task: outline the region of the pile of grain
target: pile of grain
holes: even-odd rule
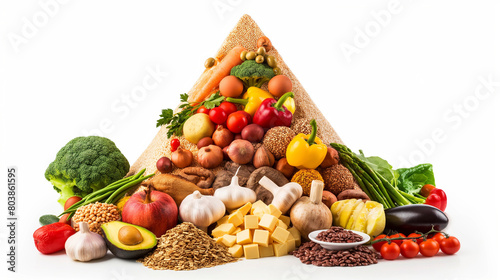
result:
[[[208,234],[197,228],[192,223],[184,222],[169,230],[159,239],[157,247],[153,252],[138,261],[150,268],[158,270],[193,270],[206,267],[210,267],[224,264],[236,261],[237,259],[232,257],[225,246],[216,243]]]

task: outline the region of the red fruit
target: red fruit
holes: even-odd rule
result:
[[[228,117],[226,116],[228,116],[224,110],[224,109],[220,107],[216,107],[216,108],[211,109],[209,113],[210,120],[216,124],[217,124],[221,125],[225,123]]]
[[[419,245],[420,252],[423,256],[430,257],[431,257],[437,254],[440,248],[439,243],[436,241],[432,239],[428,239],[424,241]]]
[[[68,214],[64,214],[63,217],[62,215],[59,221],[60,223],[64,223],[70,225],[71,227],[71,219],[68,219],[68,218],[70,214],[71,213],[66,213]]]
[[[170,143],[171,149],[170,147],[171,152],[175,152],[177,150],[180,145],[180,140],[176,138],[175,138],[171,140]]]
[[[159,191],[153,190],[150,186],[146,191],[138,192],[131,196],[124,206],[122,213],[122,221],[128,223],[144,227],[154,233],[158,238],[168,230],[176,226],[178,218],[178,209],[176,203],[170,195]]]
[[[387,260],[393,260],[397,258],[400,254],[400,249],[399,245],[393,242],[389,243],[387,243],[382,246],[380,251],[381,257]]]
[[[388,242],[386,241],[380,241],[382,242],[377,242],[373,244],[372,245],[372,246],[376,251],[380,252],[381,247]],[[379,239],[388,237],[387,235],[383,234],[380,235],[375,238],[374,237],[374,241]]]
[[[461,246],[459,241],[456,237],[450,236],[450,237],[442,239],[439,243],[441,251],[446,254],[449,255],[456,254],[454,253],[458,252]]]
[[[250,123],[249,120],[249,117],[251,121],[251,116],[247,113],[243,111],[238,111],[231,114],[227,117],[227,127],[231,132],[236,133],[240,133],[243,129],[246,126]]]
[[[82,198],[78,196],[71,196],[73,197],[68,198],[65,203],[64,206],[64,210],[66,210],[70,207],[77,202],[82,200]]]
[[[235,104],[230,102],[224,101],[219,105],[220,109],[221,107],[226,113],[228,117],[231,113],[233,113],[237,111],[237,108]]]
[[[207,109],[205,106],[201,105],[203,106],[199,107],[199,109],[197,109],[196,113],[203,113],[208,115],[210,111],[210,109]]]
[[[423,239],[422,234],[416,233],[411,233],[406,237],[414,238],[418,245],[419,244],[423,241]]]
[[[405,240],[400,246],[401,255],[402,255],[406,258],[412,258],[418,255],[419,251],[419,246],[417,243],[412,240]]]
[[[397,234],[390,235],[389,238],[397,238],[406,237],[405,235],[401,233],[397,233]],[[401,240],[394,240],[391,242],[397,243],[395,244],[401,245],[403,241],[403,239],[399,239]]]
[[[43,254],[49,254],[57,252],[63,250],[65,247],[65,243],[68,238],[76,232],[69,224],[57,222],[52,224],[46,225],[39,228],[34,232],[33,236],[36,248]]]

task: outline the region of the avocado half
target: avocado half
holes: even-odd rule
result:
[[[115,256],[120,258],[127,259],[137,259],[145,255],[150,252],[156,247],[157,243],[157,239],[155,235],[150,231],[142,227],[135,225],[119,221],[112,221],[101,225],[102,230],[104,234],[104,238],[108,248]],[[143,241],[141,243],[134,245],[126,245],[120,242],[118,238],[118,231],[124,226],[132,226],[138,229],[143,237]]]

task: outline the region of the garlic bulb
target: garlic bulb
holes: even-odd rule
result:
[[[276,206],[282,213],[286,213],[298,199],[302,196],[303,192],[303,188],[298,183],[292,182],[286,184],[279,188],[272,180],[265,176],[260,179],[259,184],[268,190],[272,193],[274,197],[271,203]]]
[[[98,234],[90,231],[87,222],[79,222],[79,228],[80,230],[69,238],[67,240],[65,243],[65,249],[68,256],[74,260],[86,262],[91,260],[100,258],[105,256],[107,252],[107,248],[104,239]]]
[[[183,222],[190,222],[199,228],[205,231],[207,230],[208,226],[215,222],[221,218],[225,215],[226,209],[223,202],[219,199],[215,197],[207,195],[203,195],[197,190],[191,194],[186,197],[181,203],[179,207],[179,213],[180,217]]]
[[[239,186],[237,174],[239,170],[239,167],[237,171],[232,178],[231,185],[220,188],[215,191],[214,196],[220,199],[224,204],[227,209],[235,209],[242,206],[248,202],[252,203],[256,201],[256,193],[251,189],[244,187]]]

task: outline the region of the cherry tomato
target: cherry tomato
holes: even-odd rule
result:
[[[180,145],[180,140],[176,138],[175,138],[170,141],[171,151],[172,152],[176,151]]]
[[[399,245],[393,242],[392,242],[384,244],[381,248],[380,253],[382,257],[383,258],[387,260],[393,260],[397,258],[400,254],[400,249]]]
[[[421,188],[420,193],[422,196],[427,197],[429,196],[431,191],[436,188],[436,187],[430,184],[427,184],[425,185]]]
[[[228,116],[232,113],[236,112],[237,110],[237,108],[235,104],[230,102],[224,101],[218,106],[221,108],[225,111]]]
[[[207,109],[205,106],[201,105],[203,106],[199,107],[199,109],[197,109],[196,113],[203,113],[208,115],[210,111],[210,109]]]
[[[221,125],[225,123],[227,119],[227,115],[223,108],[219,107],[217,107],[212,109],[211,109],[209,113],[210,120],[215,123]]]
[[[439,244],[436,240],[432,239],[428,239],[424,241],[419,245],[420,252],[423,256],[430,257],[431,257],[437,254],[440,248]]]
[[[441,232],[434,234],[432,237],[432,239],[436,240],[439,244],[445,237],[446,236],[442,233]]]
[[[450,236],[447,238],[443,238],[439,243],[440,247],[442,252],[448,255],[450,255],[454,254],[459,251],[460,247],[461,247],[460,244],[459,240],[456,237]]]
[[[398,234],[394,234],[387,237],[389,238],[395,238],[406,237],[405,235],[401,233],[396,233]],[[393,240],[392,242],[396,243],[397,245],[401,245],[404,240],[402,239],[400,240]]]
[[[227,121],[226,123],[229,130],[234,133],[240,133],[245,126],[249,124],[249,122],[247,116],[249,114],[243,111],[238,111],[231,114],[227,117]]]
[[[425,204],[433,206],[439,209],[441,209],[442,201],[441,197],[437,194],[431,194],[426,198],[425,203]]]
[[[445,210],[447,206],[447,198],[446,194],[442,189],[434,188],[435,189],[431,190],[430,195],[434,195],[435,194],[439,196],[441,200],[441,204],[439,208],[441,211],[445,211]]]
[[[376,251],[380,252],[381,247],[388,242],[386,241],[383,241],[379,242],[372,244],[372,246]],[[383,234],[380,235],[375,238],[374,237],[374,241],[379,239],[387,237],[387,235]]]
[[[401,255],[405,257],[406,258],[412,258],[419,254],[419,245],[415,242],[412,240],[405,240],[400,246]]]
[[[73,197],[69,197],[66,201],[64,205],[64,210],[66,210],[74,204],[80,201],[81,199],[82,201],[82,198],[78,196],[71,196]]]
[[[416,244],[420,244],[423,240],[422,234],[416,233],[411,233],[406,237],[414,238],[411,240],[414,240],[418,243]]]

